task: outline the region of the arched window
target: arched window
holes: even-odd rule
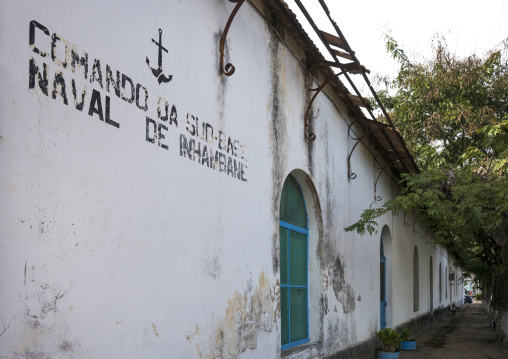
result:
[[[445,267],[445,299],[449,298],[448,297],[448,272],[447,268],[449,267]]]
[[[454,294],[456,297],[457,293],[457,285],[458,277],[458,273],[455,269],[454,274]]]
[[[384,254],[383,238],[381,236],[380,247],[380,329],[386,328],[386,310],[387,306],[386,295],[386,258]]]
[[[443,301],[442,300],[442,267],[440,262],[439,267],[439,302]]]
[[[413,310],[418,312],[419,308],[419,270],[418,251],[416,245],[414,249],[413,262]]]
[[[281,301],[281,348],[286,349],[309,341],[308,319],[308,233],[307,214],[304,199],[300,188],[294,177],[289,174],[283,186],[280,207],[280,279]]]
[[[432,314],[434,308],[433,304],[434,296],[434,288],[433,284],[434,280],[433,271],[433,263],[432,256],[430,256],[429,263],[429,292],[430,306],[430,310]]]

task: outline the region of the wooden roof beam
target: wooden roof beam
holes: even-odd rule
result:
[[[336,54],[338,56],[352,61],[354,60],[352,56],[346,53],[332,48],[332,52]]]
[[[352,103],[358,106],[364,107],[364,108],[368,107],[365,105],[369,103],[367,99],[362,97],[361,99],[359,96],[348,94],[348,96]]]
[[[340,48],[349,52],[349,50],[345,44],[342,39],[336,36],[320,30],[320,32],[323,37],[327,42],[329,44]]]

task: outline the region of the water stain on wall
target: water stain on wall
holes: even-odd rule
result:
[[[278,228],[280,199],[283,182],[285,180],[287,164],[287,148],[288,144],[287,123],[283,110],[284,102],[283,92],[281,88],[281,79],[280,77],[282,64],[280,60],[281,56],[282,47],[276,33],[271,27],[266,27],[270,36],[269,40],[270,58],[270,77],[269,82],[271,85],[269,102],[267,105],[267,111],[270,119],[269,136],[269,144],[272,157],[272,168],[271,172],[272,182],[272,199],[271,210],[273,217],[275,231],[272,236],[272,268],[275,275],[279,270],[279,237]]]
[[[22,309],[10,319],[1,319],[3,330],[0,334],[0,345],[5,353],[10,353],[9,357],[18,359],[25,358],[43,359],[50,358],[71,358],[84,357],[79,341],[72,337],[70,328],[67,322],[67,316],[73,312],[74,306],[64,306],[65,296],[72,289],[73,285],[69,284],[68,288],[63,288],[56,284],[50,283],[40,283],[36,281],[38,268],[26,261],[22,268],[22,282],[24,286],[24,294],[21,298],[23,305]],[[69,308],[68,312],[62,308]]]
[[[342,304],[344,313],[351,313],[356,308],[355,294],[351,286],[352,285],[347,284],[345,279],[343,266],[339,256],[337,256],[334,264],[332,268],[332,278],[331,282],[335,296]]]
[[[58,318],[39,319],[41,320],[27,318],[24,326],[25,330],[22,335],[17,338],[17,342],[13,352],[13,358],[18,359],[48,359],[56,357],[66,359],[71,359],[83,356],[79,342],[67,338],[67,334],[69,330],[68,326],[60,321],[62,320]],[[58,315],[54,314],[51,316],[55,317]]]
[[[239,354],[248,350],[253,350],[257,348],[257,340],[259,332],[273,332],[276,320],[276,310],[273,308],[277,297],[273,294],[269,279],[264,272],[261,272],[257,284],[250,292],[246,290],[242,293],[237,290],[228,300],[224,315],[215,326],[214,333],[207,346],[197,344],[198,355],[203,359],[210,359],[221,358],[228,359],[237,358]],[[198,324],[196,325],[195,330],[185,336],[188,342],[194,341],[200,332]]]
[[[336,205],[330,202],[329,198],[333,197],[330,183],[327,176],[322,184],[324,188],[325,196],[326,200],[324,212],[324,224],[323,229],[324,235],[319,237],[316,256],[320,258],[321,270],[324,275],[323,279],[324,283],[324,292],[331,288],[336,299],[341,303],[342,307],[343,313],[352,313],[356,307],[356,295],[352,287],[347,281],[345,277],[344,267],[341,258],[337,245],[337,233],[341,229],[337,229],[333,218],[335,218]]]
[[[312,95],[310,89],[314,87],[314,83],[309,75],[305,80],[305,100],[304,105],[302,111],[302,123],[304,123],[305,119],[304,117],[308,106],[311,100]],[[314,173],[315,141],[310,141],[306,140],[306,147],[308,166],[310,174],[313,175]],[[310,110],[308,116],[308,126],[306,136],[315,132],[314,120],[318,118],[314,114],[314,105]]]
[[[186,340],[189,341],[189,342],[194,340],[199,334],[200,329],[199,324],[196,324],[194,330],[190,332],[189,332],[184,335]]]
[[[151,322],[152,329],[154,334],[157,338],[159,337],[159,333],[157,329],[157,325],[155,323]]]
[[[225,94],[227,82],[227,75],[222,74],[222,70],[220,67],[220,44],[223,33],[223,29],[221,29],[214,33],[214,39],[213,39],[215,46],[214,45],[215,53],[215,68],[217,69],[217,73],[218,77],[216,88],[216,101],[218,105],[218,119],[219,129],[225,131],[224,109],[225,107]],[[227,37],[224,48],[224,64],[228,63],[230,58],[229,53],[229,49]]]
[[[277,303],[276,312],[276,316],[279,317],[280,317],[281,313],[281,307],[280,288],[280,283],[279,279],[277,279],[275,284],[273,287],[273,292],[275,297],[276,305]]]

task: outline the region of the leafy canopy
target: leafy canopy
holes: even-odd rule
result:
[[[386,89],[378,93],[413,154],[421,170],[420,174],[403,174],[401,183],[402,187],[401,194],[379,208],[371,208],[364,211],[359,221],[345,229],[364,235],[366,231],[373,234],[377,225],[375,219],[390,211],[411,211],[415,213],[418,221],[433,231],[436,241],[449,247],[461,258],[463,268],[480,276],[489,271],[503,269],[503,251],[508,251],[508,109],[508,64],[507,59],[508,39],[496,49],[481,57],[474,55],[464,58],[459,58],[448,50],[445,42],[440,37],[435,38],[432,58],[418,62],[411,60],[391,36],[386,35],[386,46],[389,53],[399,62],[400,68],[396,78],[385,80]]]

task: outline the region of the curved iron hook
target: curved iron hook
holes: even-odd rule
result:
[[[378,156],[382,154],[382,153],[383,152],[379,151],[374,158],[374,167],[379,170],[380,170],[384,167],[380,167],[376,166],[376,160]]]
[[[374,156],[374,161],[376,161],[377,157],[383,153],[380,151]]]
[[[349,179],[354,179],[357,177],[356,173],[352,173],[351,170],[351,165],[350,160],[353,152],[356,147],[362,140],[373,132],[372,130],[368,132],[367,132],[358,138],[354,138],[349,135],[349,130],[354,123],[358,121],[356,120],[349,125],[348,133],[349,137],[356,141],[357,141],[353,147],[351,151],[348,156],[347,162],[348,166],[348,175]]]
[[[358,140],[358,138],[355,138],[350,135],[350,132],[353,124],[359,121],[357,120],[359,119],[355,119],[350,125],[349,123],[348,130],[348,135],[351,139],[356,140]],[[378,129],[370,129],[368,132],[368,134],[374,133]],[[380,153],[374,157],[376,158]],[[363,137],[362,135],[361,139]]]
[[[414,224],[415,226],[416,216],[413,221],[413,232],[414,234],[418,234],[418,231],[415,231],[414,226],[415,228]]]
[[[341,72],[328,77],[323,83],[323,84],[316,89],[309,89],[312,91],[316,91],[316,92],[311,99],[307,108],[304,120],[304,131],[306,139],[311,142],[315,140],[317,136],[313,133],[308,133],[307,130],[309,126],[309,120],[308,118],[310,110],[314,101],[317,96],[326,85],[334,78],[339,76],[343,74],[345,72]]]
[[[353,125],[354,124],[359,121],[357,120],[359,119],[356,119],[348,125],[348,137],[349,137],[354,140],[357,141],[361,138],[364,136],[358,138],[352,137],[350,133],[351,129]]]
[[[356,173],[352,172],[351,171],[351,157],[356,147],[363,139],[375,131],[371,130],[364,133],[364,134],[357,138],[356,137],[352,137],[350,133],[351,129],[351,128],[355,122],[358,122],[358,120],[355,120],[349,124],[349,127],[347,131],[348,136],[354,141],[357,141],[351,150],[351,151],[347,157],[347,172],[349,179],[355,179],[356,177]]]
[[[348,156],[347,162],[348,166],[348,175],[349,179],[354,179],[357,177],[356,173],[351,172],[351,165],[350,161],[352,154],[356,147],[369,133],[365,134],[355,141],[358,141],[356,142]]]
[[[376,179],[374,186],[374,196],[376,201],[378,197],[382,199],[382,197],[380,196],[376,197],[377,183],[381,175],[385,170],[387,167],[394,163],[400,162],[399,160],[395,160],[385,165],[381,170]]]
[[[380,167],[376,166],[376,162],[374,162],[374,167],[379,170],[381,170],[385,168],[387,166]],[[375,158],[377,158],[377,156],[381,154],[381,152],[379,152],[376,156]],[[391,162],[392,163],[397,162],[398,159]]]
[[[236,5],[229,17],[223,32],[220,43],[220,69],[223,74],[227,76],[231,76],[235,71],[235,67],[231,63],[227,63],[224,68],[224,48],[227,35],[228,32],[234,17],[245,0],[229,0],[229,2],[236,3]]]

